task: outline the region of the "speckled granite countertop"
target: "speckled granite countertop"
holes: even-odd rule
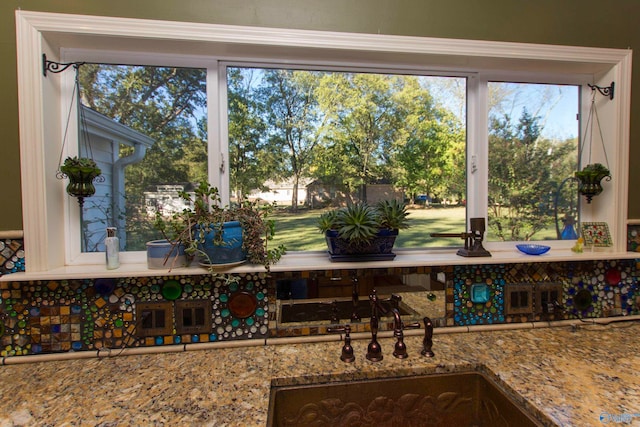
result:
[[[608,326],[584,325],[574,331],[571,327],[450,334],[437,334],[434,338],[435,357],[431,359],[420,356],[421,336],[406,337],[410,358],[402,360],[392,357],[393,338],[380,339],[385,360],[374,364],[365,359],[367,340],[353,341],[357,361],[351,364],[340,362],[340,342],[245,347],[107,358],[30,363],[0,367],[0,426],[34,425],[77,426],[81,425],[122,426],[264,426],[266,422],[271,384],[285,384],[482,369],[516,392],[549,420],[560,426],[600,426],[602,413],[627,420],[626,425],[640,425],[640,347],[637,338],[640,334],[640,324],[616,323]],[[625,425],[610,419],[609,425]]]

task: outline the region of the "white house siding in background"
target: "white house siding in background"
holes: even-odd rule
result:
[[[161,212],[163,216],[170,217],[175,213],[183,211],[186,208],[192,207],[192,204],[186,203],[184,199],[180,196],[180,192],[185,190],[186,187],[194,187],[190,184],[168,184],[164,185],[157,185],[155,191],[148,191],[144,192],[145,206],[147,215],[151,217],[155,216],[157,212]],[[193,191],[187,191],[193,200],[195,194]]]
[[[96,188],[96,195],[85,199],[82,214],[83,231],[82,236],[82,247],[84,252],[104,251],[104,239],[106,235],[106,227],[111,226],[117,227],[122,249],[126,244],[126,235],[124,171],[127,165],[139,162],[143,159],[147,149],[156,142],[149,137],[117,122],[85,106],[81,106],[85,129],[80,133],[81,139],[79,150],[81,156],[93,158],[102,172],[102,176],[93,183]],[[134,147],[134,153],[125,157],[119,157],[119,148],[121,144]]]

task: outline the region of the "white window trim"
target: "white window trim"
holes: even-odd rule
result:
[[[24,240],[29,252],[28,272],[44,272],[65,266],[65,252],[60,246],[67,247],[64,183],[55,178],[61,147],[62,124],[60,103],[52,102],[61,94],[60,79],[42,77],[42,54],[46,53],[49,59],[60,60],[62,48],[87,49],[94,46],[104,50],[126,49],[167,66],[165,59],[177,55],[187,48],[194,57],[212,53],[222,59],[236,60],[253,56],[246,52],[251,49],[254,55],[278,55],[301,61],[306,51],[335,60],[359,56],[373,64],[393,63],[399,66],[464,70],[525,71],[591,75],[595,84],[606,86],[615,80],[616,92],[613,100],[597,98],[600,121],[611,125],[603,130],[612,177],[598,201],[583,207],[582,220],[608,221],[614,242],[613,252],[625,253],[626,232],[631,70],[631,50],[416,37],[265,28],[47,13],[17,10],[16,15],[18,82]],[[210,109],[209,120],[217,120],[218,132],[208,137],[216,139],[219,146],[224,129],[221,111]],[[475,116],[483,111],[476,111],[466,115],[477,136],[488,131]],[[210,172],[219,165],[221,150],[210,154]],[[605,162],[601,153],[595,153],[593,161]],[[484,216],[487,212],[469,212],[469,217]],[[482,193],[481,185],[470,184],[473,191]],[[590,98],[583,100],[583,108]]]

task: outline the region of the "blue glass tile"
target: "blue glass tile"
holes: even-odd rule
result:
[[[471,299],[473,303],[478,303],[482,304],[488,302],[490,298],[490,291],[489,287],[485,284],[481,283],[478,283],[471,286]]]

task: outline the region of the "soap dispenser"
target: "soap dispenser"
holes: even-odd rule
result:
[[[107,269],[116,269],[120,266],[119,255],[119,239],[116,235],[116,227],[107,227],[107,236],[105,239],[105,248]]]

